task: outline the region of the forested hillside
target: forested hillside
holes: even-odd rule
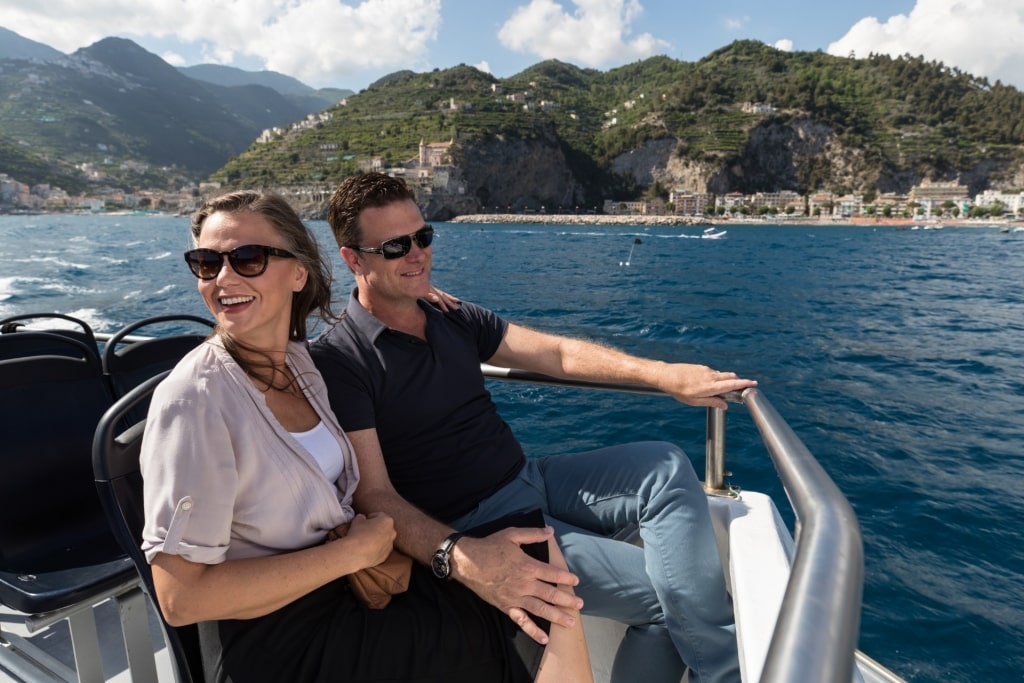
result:
[[[1016,89],[915,57],[850,59],[820,53],[785,53],[755,41],[740,41],[691,64],[659,56],[603,73],[555,61],[542,62],[511,78],[500,80],[466,65],[425,73],[399,72],[379,81],[330,111],[331,118],[312,129],[292,132],[268,143],[255,144],[213,176],[230,186],[273,186],[315,182],[332,183],[356,171],[359,162],[378,156],[389,166],[416,156],[419,141],[455,141],[455,164],[479,147],[513,139],[557,146],[588,201],[611,195],[618,197],[664,191],[669,183],[710,191],[905,191],[921,179],[960,180],[975,190],[1020,185],[1024,136],[1024,95]],[[654,168],[640,168],[631,156]]]

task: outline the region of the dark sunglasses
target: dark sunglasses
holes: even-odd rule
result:
[[[297,258],[291,252],[273,247],[261,245],[244,245],[225,252],[202,248],[190,250],[184,253],[185,260],[193,274],[201,280],[210,280],[216,278],[221,270],[225,255],[234,272],[243,277],[257,277],[266,271],[270,255],[286,258]]]
[[[354,246],[349,247],[363,253],[381,254],[388,260],[400,258],[405,256],[411,251],[413,240],[421,248],[425,249],[431,245],[435,231],[432,226],[426,225],[414,233],[390,239],[381,243],[380,247],[372,247]]]

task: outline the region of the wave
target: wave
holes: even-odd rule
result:
[[[68,315],[84,321],[96,332],[114,332],[124,324],[105,315],[97,309],[93,308],[80,308],[68,312]]]
[[[28,263],[36,265],[41,264],[51,264],[71,270],[83,271],[87,271],[91,269],[91,264],[74,262],[55,256],[47,257],[35,257],[14,259],[14,263]]]

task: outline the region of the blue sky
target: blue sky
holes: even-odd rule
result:
[[[499,0],[92,0],[2,0],[0,26],[68,53],[108,36],[127,37],[176,66],[216,62],[250,70],[268,69],[291,75],[314,87],[334,86],[360,91],[379,77],[400,69],[426,71],[468,63],[503,78],[545,59],[554,58],[580,66],[606,70],[657,54],[692,62],[737,39],[756,39],[784,50],[823,51],[839,55],[879,53],[922,55],[974,74],[1024,88],[1024,0],[859,0],[838,3],[818,0]]]

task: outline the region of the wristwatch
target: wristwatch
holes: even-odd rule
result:
[[[435,551],[431,558],[431,568],[435,576],[440,579],[448,579],[451,575],[451,552],[455,544],[464,534],[456,532],[449,535]]]

